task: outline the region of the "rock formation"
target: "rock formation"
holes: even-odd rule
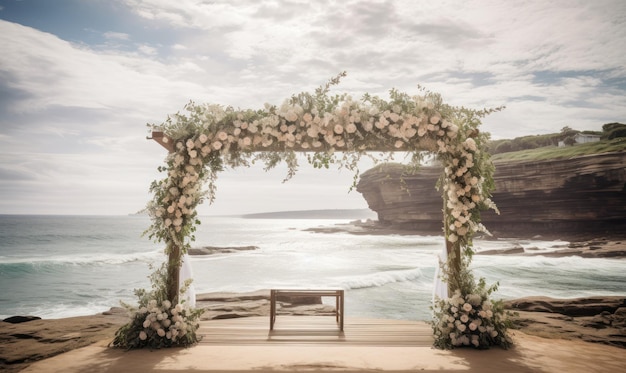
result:
[[[616,235],[626,233],[626,152],[618,152],[563,159],[538,161],[494,162],[496,168],[493,198],[502,214],[486,211],[482,213],[482,221],[496,236],[519,235],[590,235]],[[440,192],[434,188],[441,173],[440,167],[421,167],[415,175],[402,175],[403,167],[398,164],[384,164],[373,168],[362,174],[356,189],[363,195],[371,209],[376,212],[380,223],[418,231],[441,233],[442,203]]]

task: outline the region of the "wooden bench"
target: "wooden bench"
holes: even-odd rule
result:
[[[273,330],[277,313],[276,304],[278,296],[291,297],[335,297],[336,303],[336,310],[335,312],[336,320],[339,325],[339,328],[342,332],[344,328],[344,290],[326,290],[304,289],[270,289],[270,330]]]

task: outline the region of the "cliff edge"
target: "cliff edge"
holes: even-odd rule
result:
[[[482,211],[482,221],[496,237],[519,236],[532,237],[537,235],[550,236],[566,235],[570,237],[587,236],[623,236],[626,231],[626,152],[616,152],[570,158],[539,161],[494,162],[496,169],[494,177],[495,187],[493,198],[500,211],[500,216],[492,211]],[[435,187],[441,172],[440,167],[423,167],[414,175],[403,175],[403,165],[390,163],[377,166],[363,173],[356,189],[363,195],[370,208],[377,213],[380,224],[409,229],[420,232],[441,233],[442,203],[440,193]]]

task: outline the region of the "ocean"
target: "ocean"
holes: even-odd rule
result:
[[[403,235],[355,235],[347,233],[315,233],[305,229],[349,223],[349,220],[311,219],[250,219],[234,217],[202,217],[193,247],[212,246],[258,246],[259,250],[191,257],[196,293],[223,291],[242,292],[262,289],[292,287],[330,287],[346,289],[346,316],[417,320],[429,320],[437,256],[445,245],[441,236]],[[164,260],[163,245],[150,241],[141,234],[151,223],[146,216],[46,216],[0,215],[0,319],[15,315],[33,315],[45,318],[58,318],[95,314],[120,305],[120,301],[135,303],[134,288],[149,288],[150,264],[159,265]],[[626,276],[621,259],[585,259],[577,257],[562,258],[477,255],[472,262],[475,275],[500,284],[495,297],[505,299],[539,295],[562,298],[602,295],[626,295]],[[510,248],[516,245],[547,251],[556,245],[565,245],[564,241],[519,240],[511,238],[494,241],[475,240],[476,249]]]

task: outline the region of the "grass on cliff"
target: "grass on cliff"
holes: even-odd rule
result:
[[[617,138],[610,140],[606,140],[590,143],[561,147],[551,146],[519,151],[496,154],[491,157],[494,162],[507,161],[535,161],[553,159],[566,159],[579,156],[589,155],[613,152],[622,152],[626,151],[626,138]]]

